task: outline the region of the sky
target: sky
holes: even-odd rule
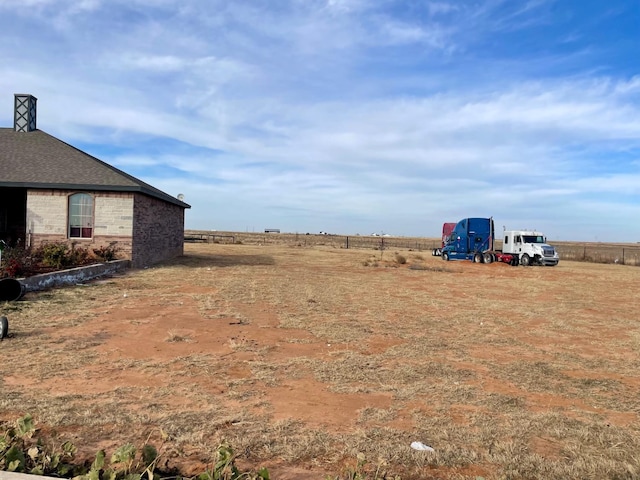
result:
[[[0,126],[12,127],[14,93],[29,93],[38,98],[37,127],[168,193],[184,195],[186,229],[256,231],[278,227],[282,232],[439,237],[443,223],[470,217],[493,217],[497,228],[542,230],[550,240],[620,242],[640,242],[640,0],[631,0],[111,0],[0,0]]]

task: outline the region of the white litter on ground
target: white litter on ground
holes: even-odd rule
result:
[[[431,447],[422,443],[422,442],[414,441],[410,445],[412,449],[422,451],[435,452],[435,450]]]

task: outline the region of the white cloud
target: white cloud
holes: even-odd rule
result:
[[[640,75],[635,75],[627,81],[620,81],[615,84],[615,93],[623,95],[640,93]]]
[[[572,44],[555,51],[555,40],[541,36],[529,40],[535,48],[512,47],[514,30],[527,29],[527,35],[551,20],[548,1],[522,4],[493,0],[477,2],[427,2],[325,0],[266,2],[147,0],[124,1],[10,0],[0,3],[0,51],[7,59],[0,81],[0,91],[34,93],[39,99],[39,127],[171,193],[185,193],[193,208],[186,217],[193,226],[206,227],[214,210],[216,227],[236,228],[272,219],[284,229],[329,230],[327,222],[348,233],[354,224],[368,231],[388,230],[400,234],[436,234],[442,221],[470,215],[491,215],[512,224],[529,219],[557,229],[572,218],[572,208],[585,215],[584,199],[619,212],[636,212],[640,148],[640,82],[636,72],[620,71],[591,61],[597,53],[580,27],[558,31],[558,42],[571,31]],[[1,125],[12,124],[10,97],[0,111]],[[28,16],[17,8],[26,1],[32,8]],[[25,40],[21,35],[25,30],[37,33]],[[591,235],[584,226],[576,226],[585,236]],[[316,218],[326,223],[315,229]]]
[[[370,2],[366,0],[326,0],[326,7],[330,10],[336,11],[340,13],[350,13],[364,10],[369,7]]]
[[[444,48],[450,45],[447,43],[448,37],[447,33],[439,25],[435,24],[424,26],[408,23],[384,20],[380,22],[379,29],[374,38],[371,38],[372,43],[378,43],[391,45],[421,43],[428,45],[435,48]]]
[[[459,11],[460,7],[455,3],[430,1],[426,5],[430,16],[434,16],[447,14],[453,12]]]
[[[129,68],[145,70],[160,71],[180,71],[188,67],[190,62],[188,60],[176,56],[166,55],[161,56],[157,55],[148,56],[140,55],[132,55],[118,58],[118,63],[120,63],[121,68]]]
[[[24,11],[28,8],[41,7],[53,4],[60,0],[4,0],[0,4],[0,9],[10,10],[14,9],[17,11]]]

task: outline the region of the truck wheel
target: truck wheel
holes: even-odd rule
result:
[[[492,254],[487,252],[488,253],[484,253],[483,257],[484,263],[489,264],[491,264],[493,261],[493,256]]]
[[[528,266],[532,263],[528,254],[523,254],[520,260],[520,264],[524,266]]]
[[[450,260],[449,255],[447,252],[443,252],[442,254],[442,258],[444,261],[448,261]]]
[[[473,262],[476,263],[482,263],[482,255],[479,253],[475,253],[473,258]]]
[[[6,337],[7,337],[9,328],[8,321],[7,317],[3,316],[1,317],[0,318],[0,340],[1,340]]]

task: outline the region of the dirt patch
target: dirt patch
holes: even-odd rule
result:
[[[70,435],[87,457],[100,448],[140,442],[161,430],[169,434],[166,463],[197,474],[223,439],[231,442],[245,465],[271,467],[273,478],[322,478],[354,466],[358,452],[363,452],[371,465],[402,474],[404,478],[534,478],[562,478],[627,472],[638,466],[637,355],[640,339],[633,299],[640,279],[639,268],[564,262],[553,268],[447,262],[413,250],[376,252],[338,248],[188,244],[185,256],[167,264],[80,286],[26,295],[23,301],[3,306],[11,324],[11,337],[2,343],[0,420],[31,412],[43,428]],[[409,446],[415,439],[435,447],[434,454],[413,451]]]

